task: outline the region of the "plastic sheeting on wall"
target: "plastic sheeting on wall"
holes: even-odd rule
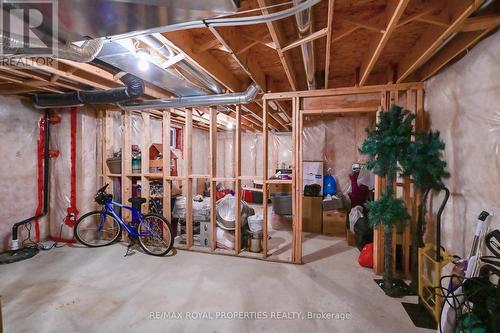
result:
[[[268,143],[269,141],[268,154],[268,177],[272,176],[276,173],[276,169],[287,169],[293,166],[292,157],[292,136],[291,132],[278,132],[274,133],[270,133]]]
[[[351,167],[353,163],[362,163],[366,162],[366,156],[361,155],[358,150],[362,143],[366,137],[365,129],[370,126],[370,120],[368,116],[353,116],[341,117],[340,116],[327,118],[315,117],[307,117],[304,119],[303,136],[303,161],[324,161],[324,175],[330,167],[332,169],[332,173],[337,183],[337,191],[341,191],[346,195],[350,190],[350,184],[349,175],[351,172]]]
[[[42,112],[24,104],[18,98],[0,96],[0,133],[2,133],[2,143],[0,147],[0,155],[2,159],[0,166],[0,171],[3,176],[0,179],[0,188],[2,199],[0,203],[0,210],[3,216],[0,222],[0,250],[5,250],[10,247],[11,231],[13,224],[34,215],[38,204],[37,197],[37,142],[39,134],[39,122]],[[47,237],[47,217],[40,220],[41,238]],[[19,228],[19,239],[21,243],[26,237],[26,232],[24,228]],[[31,233],[34,240],[34,226]]]
[[[217,177],[226,177],[224,178],[234,177],[234,158],[235,152],[234,148],[235,138],[234,131],[226,131],[222,132],[218,132],[217,135],[216,169],[216,173]]]
[[[497,214],[492,218],[493,228],[499,228],[500,200],[500,60],[500,31],[478,44],[462,59],[426,82],[425,110],[430,114],[431,128],[439,130],[446,145],[444,156],[451,176],[446,182],[446,186],[451,190],[451,195],[442,217],[442,245],[450,252],[464,257],[470,249],[477,217],[482,210]],[[434,241],[434,229],[435,212],[439,206],[441,198],[434,198],[430,225],[427,229],[426,240]]]
[[[66,239],[73,239],[73,233],[72,228],[64,224],[70,202],[71,188],[71,139],[70,109],[63,109],[56,112],[61,118],[61,123],[51,127],[51,149],[59,149],[60,155],[56,158],[51,159],[50,198],[49,202],[50,236]],[[95,209],[94,196],[97,189],[97,135],[96,131],[97,121],[94,109],[77,108],[76,160],[76,185],[77,207],[80,216],[87,212]]]

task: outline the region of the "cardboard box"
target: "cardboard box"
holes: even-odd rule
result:
[[[321,189],[318,195],[322,196],[323,192],[323,161],[303,161],[303,187],[315,184],[319,185]]]
[[[346,228],[347,215],[344,211],[336,210],[332,210],[328,211],[324,211],[322,219],[323,219],[323,235],[342,237],[346,237],[346,232],[347,226]]]
[[[346,235],[348,246],[356,246],[356,241],[355,236],[348,228],[347,230],[347,235]]]
[[[305,232],[318,233],[322,233],[322,197],[303,197],[302,216],[302,230]]]

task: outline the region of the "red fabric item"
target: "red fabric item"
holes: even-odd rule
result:
[[[351,202],[351,207],[360,206],[364,206],[364,204],[367,200],[368,198],[369,191],[368,187],[364,185],[358,186],[357,179],[359,174],[357,173],[350,173],[349,177],[351,181],[351,192],[348,194]]]
[[[358,262],[361,266],[369,268],[373,268],[373,243],[368,243],[370,244],[366,244],[360,253],[358,260]]]

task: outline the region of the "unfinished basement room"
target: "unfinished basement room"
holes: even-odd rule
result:
[[[0,333],[42,332],[209,332],[373,332],[500,333],[500,0],[0,0],[0,159],[0,214]]]

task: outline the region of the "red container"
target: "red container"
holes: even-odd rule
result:
[[[243,201],[247,202],[248,203],[253,203],[253,191],[249,190],[243,190],[242,193],[242,197]]]

